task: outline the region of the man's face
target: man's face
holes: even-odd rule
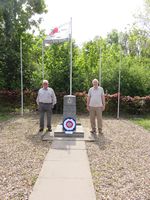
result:
[[[47,89],[48,85],[49,84],[44,82],[43,85],[44,88]]]
[[[97,81],[93,81],[93,85],[96,89],[98,86],[98,82]]]

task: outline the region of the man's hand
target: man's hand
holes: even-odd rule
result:
[[[90,110],[88,105],[87,108],[88,112]]]
[[[105,109],[105,105],[103,105],[102,110],[103,112]]]
[[[37,104],[36,111],[39,111],[39,104]]]

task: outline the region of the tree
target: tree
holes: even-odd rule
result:
[[[32,37],[27,31],[31,29],[34,26],[38,27],[39,22],[40,24],[40,19],[38,20],[31,19],[34,14],[40,14],[44,12],[46,12],[46,7],[44,1],[45,0],[0,0],[0,20],[1,24],[0,29],[0,35],[3,35],[2,36],[0,40],[1,51],[0,64],[1,71],[0,72],[0,76],[4,78],[1,81],[1,86],[10,89],[14,89],[20,87],[20,38],[25,39],[25,44],[28,43],[28,46],[29,45]],[[29,67],[25,64],[29,63],[28,59],[29,59],[28,53],[30,53],[28,51],[29,46],[28,47],[28,48],[24,48],[23,55],[23,59],[24,71],[25,83],[28,77],[29,71]]]
[[[146,31],[149,36],[150,34],[149,32],[150,28],[150,0],[144,0],[144,8],[140,13],[140,14],[135,17],[138,19],[137,24],[140,28],[141,29],[147,30]]]

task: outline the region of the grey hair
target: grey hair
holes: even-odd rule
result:
[[[48,84],[48,80],[43,80],[43,84],[46,83]]]
[[[92,85],[94,81],[95,83],[95,80],[98,84],[99,83],[98,79],[93,79],[92,81]]]

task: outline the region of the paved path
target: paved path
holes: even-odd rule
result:
[[[96,200],[96,198],[93,184],[89,164],[86,149],[84,141],[73,140],[73,141],[62,140],[62,141],[54,140],[50,149],[46,157],[41,171],[33,189],[33,191],[30,196],[29,200]]]

